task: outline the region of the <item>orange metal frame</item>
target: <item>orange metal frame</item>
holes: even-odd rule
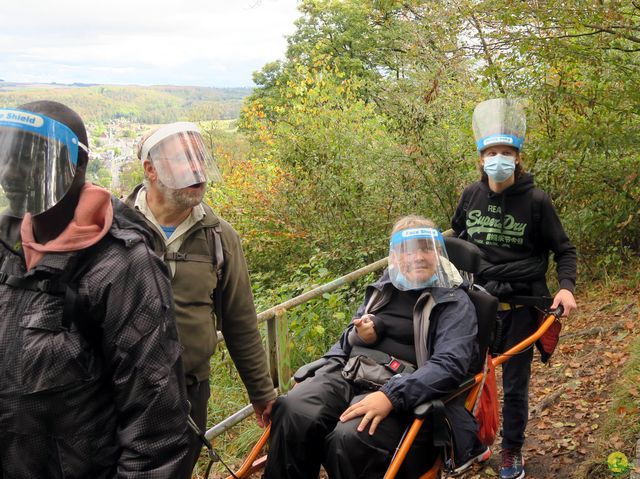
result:
[[[415,419],[404,438],[383,479],[394,479],[398,472],[414,440],[424,423],[424,419]],[[492,359],[493,367],[497,366],[505,362],[512,356],[521,352],[536,342],[558,318],[555,313],[549,313],[535,333],[502,354]],[[268,439],[270,431],[270,426],[268,426],[236,474],[237,478],[242,479],[264,467],[266,456],[257,458]],[[475,375],[474,381],[465,388],[459,391],[457,395],[471,389],[470,395],[478,395],[483,373]],[[435,479],[438,475],[442,464],[439,458],[432,467],[419,479]],[[226,478],[233,479],[233,475]]]
[[[548,329],[557,319],[556,314],[549,314],[543,323],[534,334],[529,337],[502,354],[492,359],[492,362],[494,367],[505,362],[512,356],[522,351],[536,342]],[[415,419],[408,434],[407,434],[386,473],[383,479],[394,479],[410,448],[422,424],[423,420],[419,419]],[[442,464],[436,464],[420,479],[435,478]],[[468,388],[473,388],[479,386],[482,380],[482,372],[475,376],[475,381]]]

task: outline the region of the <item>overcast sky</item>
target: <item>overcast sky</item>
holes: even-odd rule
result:
[[[141,85],[164,84],[223,87],[253,86],[252,72],[261,69],[265,63],[283,58],[286,47],[285,36],[294,33],[294,21],[298,16],[296,0],[58,0],[54,2],[38,0],[2,1],[2,26],[0,30],[0,79],[17,82],[131,84]]]

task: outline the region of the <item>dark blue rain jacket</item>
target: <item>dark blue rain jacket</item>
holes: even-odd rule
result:
[[[419,298],[414,309],[414,322],[422,313],[430,293],[435,303],[429,317],[427,338],[414,338],[427,342],[428,358],[424,364],[419,365],[416,371],[410,374],[393,377],[381,389],[387,396],[397,411],[409,412],[422,403],[442,398],[457,388],[460,384],[479,371],[472,371],[472,365],[478,364],[477,320],[475,308],[467,294],[465,285],[454,288],[428,288]],[[457,464],[463,463],[477,445],[476,439],[477,424],[471,413],[464,408],[465,394],[447,403],[445,414],[452,428],[454,452]],[[374,314],[389,302],[394,287],[386,271],[376,283],[367,287],[363,304],[358,309],[353,318],[358,318],[364,314],[366,305],[370,303],[368,312]],[[343,333],[339,340],[324,357],[347,357],[351,349],[348,339],[349,332],[354,327],[352,323]]]

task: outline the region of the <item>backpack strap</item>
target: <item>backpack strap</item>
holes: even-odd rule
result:
[[[94,260],[99,253],[106,241],[104,238],[97,243],[82,251],[75,257],[73,267],[67,269],[60,279],[60,283],[64,286],[64,304],[63,309],[62,324],[68,328],[73,322],[82,335],[95,350],[100,351],[101,334],[99,326],[94,322],[88,319],[89,307],[81,298],[79,294],[79,284],[86,274],[94,265]]]
[[[213,237],[215,256],[215,260],[216,274],[219,281],[223,280],[222,279],[223,269],[225,261],[221,239],[222,231],[220,223],[217,223],[214,227],[209,229],[209,231],[213,230]]]
[[[211,296],[213,301],[214,301],[215,313],[218,324],[220,324],[222,320],[222,289],[221,285],[223,276],[223,270],[225,263],[224,255],[221,238],[222,230],[220,223],[218,222],[215,226],[204,229],[207,237],[207,243],[213,250],[213,265],[216,273],[217,281],[216,287]],[[210,257],[208,261],[212,261]]]
[[[201,262],[202,263],[210,263],[212,260],[211,256],[207,255],[202,255],[189,253],[175,252],[167,252],[163,255],[165,260],[178,261]]]
[[[93,265],[93,260],[102,241],[76,254],[61,274],[44,279],[33,277],[26,278],[12,275],[4,272],[0,273],[0,283],[14,288],[30,290],[61,297],[64,299],[61,325],[68,330],[73,322],[78,330],[91,346],[95,348],[99,345],[100,337],[99,329],[92,326],[86,319],[87,306],[80,299],[78,292],[79,282]]]
[[[53,295],[60,296],[64,293],[64,285],[61,285],[59,281],[55,280],[55,278],[45,279],[41,279],[33,277],[27,278],[16,276],[3,272],[0,275],[0,284],[4,284],[13,288],[22,289],[41,292]]]
[[[222,316],[222,288],[220,287],[223,276],[223,270],[225,263],[224,253],[221,239],[222,229],[219,222],[211,227],[204,227],[206,239],[211,255],[206,255],[178,252],[165,252],[163,257],[165,261],[182,261],[206,263],[212,263],[217,279],[217,285],[215,289],[211,294],[211,299],[214,303],[216,319],[220,323]]]

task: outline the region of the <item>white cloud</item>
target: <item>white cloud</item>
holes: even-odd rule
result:
[[[0,74],[4,80],[70,83],[172,84],[212,86],[251,86],[251,72],[261,68],[266,63],[283,57],[286,47],[286,36],[294,32],[293,22],[299,15],[296,9],[297,0],[184,0],[180,2],[161,0],[111,0],[101,1],[59,0],[55,3],[38,0],[22,0],[3,5],[3,27],[0,31]]]

